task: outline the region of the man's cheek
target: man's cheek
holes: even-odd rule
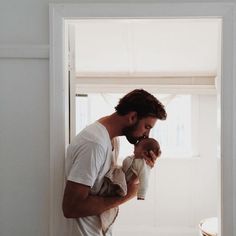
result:
[[[139,137],[140,136],[139,132],[135,131],[134,131],[132,135],[134,136],[132,137]]]

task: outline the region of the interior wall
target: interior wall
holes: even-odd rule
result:
[[[20,236],[33,236],[31,235],[45,236],[49,235],[49,173],[50,169],[49,148],[49,61],[49,0],[12,0],[10,1],[2,1],[0,9],[0,170],[0,185],[1,189],[0,206],[0,235],[5,236],[19,235]],[[87,2],[96,3],[109,2],[111,1],[91,0],[87,1],[71,0],[55,0],[50,3],[74,3]],[[113,2],[133,3],[144,2],[174,2],[178,3],[182,1],[166,1],[162,0],[158,1],[130,1],[114,0]],[[183,2],[206,2],[204,1],[188,0]],[[210,2],[226,2],[221,0],[209,1]],[[227,2],[236,4],[235,0]]]
[[[48,235],[49,197],[49,90],[48,83],[49,77],[48,72],[49,68],[48,64],[48,60],[3,59],[2,59],[0,61],[0,99],[1,103],[0,108],[0,178],[1,195],[0,200],[0,235],[6,236],[19,235]]]

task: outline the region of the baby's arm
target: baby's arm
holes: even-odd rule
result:
[[[140,182],[139,187],[137,195],[137,199],[140,200],[145,200],[145,196],[147,191],[148,185],[149,176],[151,168],[145,163],[142,167],[138,175],[139,182],[139,184]]]

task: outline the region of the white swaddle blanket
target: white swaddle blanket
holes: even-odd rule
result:
[[[114,138],[112,139],[113,151],[113,161],[111,167],[111,168],[105,176],[104,178],[104,182],[99,192],[99,195],[102,196],[106,197],[111,196],[125,196],[127,193],[127,187],[125,179],[125,175],[122,170],[121,167],[117,166],[117,160],[119,153],[119,140],[118,138]],[[101,221],[102,229],[104,235],[105,235],[109,228],[114,222],[117,216],[119,211],[119,207],[115,207],[104,212],[99,216]],[[120,189],[120,190],[116,192],[115,190],[116,190]]]
[[[123,172],[122,167],[121,167],[116,166],[111,168],[107,174],[105,175],[104,182],[101,189],[99,193],[100,196],[110,197],[115,196],[125,196],[127,193],[127,186],[125,177],[125,173]],[[117,216],[119,211],[119,207],[115,207],[103,212],[100,216],[103,234],[105,235],[109,228],[114,222]]]

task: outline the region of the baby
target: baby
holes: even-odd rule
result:
[[[140,140],[134,147],[134,155],[128,157],[124,159],[122,166],[122,170],[124,171],[126,179],[126,182],[130,182],[128,181],[132,179],[137,177],[139,181],[139,187],[137,195],[137,199],[140,200],[144,200],[145,198],[146,193],[148,185],[148,180],[151,168],[152,167],[148,166],[143,158],[144,155],[149,156],[149,151],[153,151],[158,158],[161,154],[160,146],[158,142],[155,139],[151,138],[147,138]]]
[[[127,184],[130,180],[134,178],[138,178],[139,182],[139,186],[137,196],[137,200],[144,200],[146,193],[148,185],[148,180],[151,167],[147,165],[143,157],[144,156],[149,156],[152,150],[158,158],[161,154],[160,145],[155,139],[151,138],[146,138],[139,141],[134,147],[134,154],[125,158],[123,162],[122,167],[113,166],[108,172],[105,176],[104,182],[102,187],[100,190],[99,195],[104,196],[125,196],[127,193]],[[115,220],[118,214],[118,207],[115,207],[100,214],[101,225],[102,227],[103,235],[106,235],[106,233]]]

